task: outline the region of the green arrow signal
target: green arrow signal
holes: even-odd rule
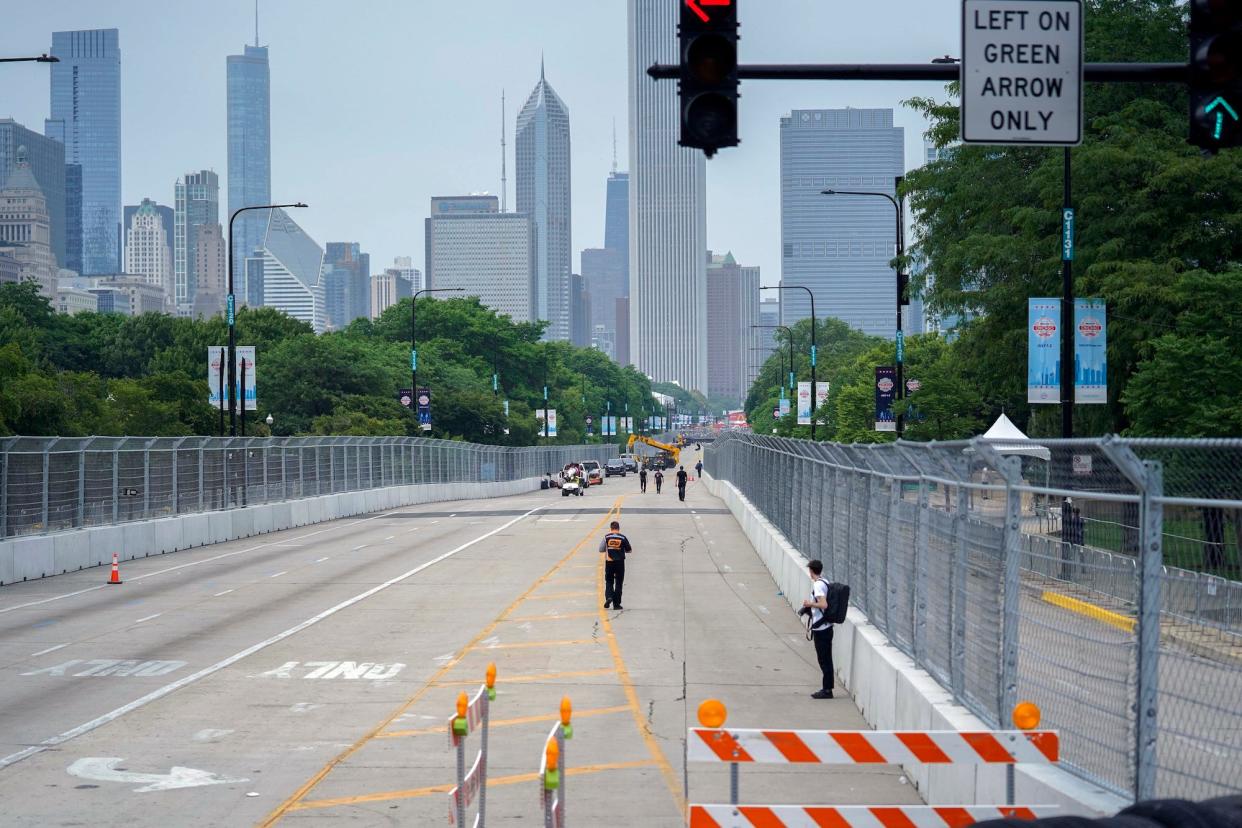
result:
[[[1239,120],[1238,114],[1222,96],[1218,96],[1205,107],[1205,113],[1210,113],[1219,106],[1224,110],[1216,112],[1216,121],[1213,136],[1214,140],[1219,140],[1223,132],[1224,116],[1226,111],[1235,121]]]

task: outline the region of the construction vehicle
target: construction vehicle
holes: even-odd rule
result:
[[[631,434],[627,443],[627,452],[632,452],[633,448],[636,443],[642,443],[651,447],[660,452],[670,455],[674,466],[679,463],[680,449],[678,446],[663,443],[646,436],[637,434]]]

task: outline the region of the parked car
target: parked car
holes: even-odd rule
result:
[[[604,481],[604,473],[598,461],[589,460],[585,461],[581,464],[586,474],[587,485],[602,485]]]
[[[633,454],[622,454],[620,458],[627,472],[638,472],[639,462],[637,455]]]
[[[624,462],[621,458],[615,458],[607,461],[604,466],[605,477],[616,476],[620,476],[625,477],[627,473],[627,469]]]

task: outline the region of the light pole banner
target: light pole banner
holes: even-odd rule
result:
[[[235,380],[237,384],[236,399],[245,401],[245,410],[252,411],[257,410],[257,380],[255,368],[256,350],[255,346],[235,346]],[[218,410],[228,409],[227,392],[222,398],[220,371],[223,364],[225,373],[224,382],[226,389],[228,384],[227,367],[227,346],[208,346],[208,367],[209,405]],[[243,395],[241,387],[243,360],[245,364],[245,387]]]
[[[535,411],[536,418],[539,423],[539,436],[542,436],[544,431],[544,422],[546,418],[547,437],[551,438],[557,436],[557,413],[555,409],[540,409]]]
[[[875,431],[880,432],[896,432],[895,414],[892,410],[892,405],[895,398],[896,384],[896,368],[892,366],[877,366],[875,370]]]
[[[809,425],[811,422],[811,382],[799,382],[797,389],[797,424],[802,425]]]
[[[430,403],[430,391],[429,387],[419,387],[417,391],[416,401],[417,405],[417,412],[421,430],[426,431],[430,431],[432,426]]]
[[[829,395],[829,382],[816,382],[816,394],[815,409],[817,410],[826,403]]]
[[[1091,299],[1077,299],[1075,305],[1075,402],[1081,404],[1107,404],[1107,393],[1106,309],[1103,300]]]
[[[237,346],[235,350],[236,364],[236,375],[238,383],[238,397],[245,400],[245,410],[252,411],[257,410],[257,384],[256,361],[256,348],[252,346]],[[242,366],[245,362],[245,386],[244,393],[240,386],[242,379]]]
[[[1058,404],[1060,400],[1060,349],[1061,345],[1060,312],[1061,300],[1056,298],[1029,298],[1028,303],[1028,403],[1043,404]]]
[[[779,418],[787,416],[790,412],[791,405],[789,399],[784,397],[779,400],[778,417]]]
[[[208,370],[207,377],[209,389],[209,405],[218,410],[227,409],[227,395],[222,395],[222,390],[227,387],[228,378],[226,374],[222,384],[220,373],[222,366],[226,365],[227,353],[227,348],[223,346],[208,346]],[[224,372],[227,374],[227,367]]]

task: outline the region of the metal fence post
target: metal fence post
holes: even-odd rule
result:
[[[186,438],[182,437],[173,446],[171,452],[172,456],[171,473],[171,495],[172,505],[171,514],[175,516],[179,513],[179,452],[180,446]]]
[[[897,592],[896,579],[892,577],[893,556],[891,547],[887,555],[885,573],[885,614],[884,625],[880,628],[891,637],[891,632],[893,625],[893,620],[897,613]],[[889,503],[889,522],[897,521],[901,512],[902,481],[894,476],[891,480]],[[890,534],[890,547],[892,543]]]
[[[82,527],[86,525],[85,505],[85,494],[86,486],[85,482],[86,452],[84,449],[79,451],[78,460],[77,503],[78,526]],[[0,532],[0,537],[3,537],[3,532]]]
[[[329,459],[329,471],[330,493],[335,491],[335,446],[331,444],[328,445]]]
[[[5,441],[0,458],[0,538],[8,537],[8,522],[7,518],[8,508],[8,478],[10,450],[14,442],[12,439]]]
[[[861,513],[862,517],[861,536],[859,547],[860,551],[861,578],[859,582],[864,585],[859,606],[869,617],[872,613],[869,598],[871,578],[870,553],[871,530],[873,522],[869,519],[872,483],[873,479],[872,474],[860,474],[860,486],[865,483]]]
[[[151,446],[155,443],[155,439],[150,439],[144,444],[143,455],[143,518],[146,519],[150,517],[150,476]]]
[[[198,512],[204,512],[205,483],[205,446],[201,442],[198,447]]]
[[[920,476],[918,486],[918,509],[916,515],[915,540],[914,595],[913,644],[916,663],[925,664],[927,659],[926,644],[926,621],[927,611],[929,524],[929,486],[926,477]]]
[[[112,454],[112,523],[117,523],[119,518],[119,448],[114,448]]]
[[[1001,678],[996,720],[998,724],[1005,722],[1007,714],[1017,702],[1017,684],[1019,649],[1019,621],[1021,534],[1020,514],[1022,494],[1014,489],[1021,483],[1021,466],[1018,457],[998,458],[997,467],[1003,470],[1006,488],[1006,514],[1004,527],[1002,649]]]
[[[961,482],[969,479],[969,470],[967,467],[957,488],[957,510],[954,523],[957,538],[953,548],[950,599],[950,684],[955,697],[961,698],[965,690],[967,594],[969,551],[969,492]]]
[[[42,486],[41,509],[41,526],[43,533],[48,531],[49,509],[50,447],[56,443],[54,438],[50,444],[44,444],[42,452]]]

